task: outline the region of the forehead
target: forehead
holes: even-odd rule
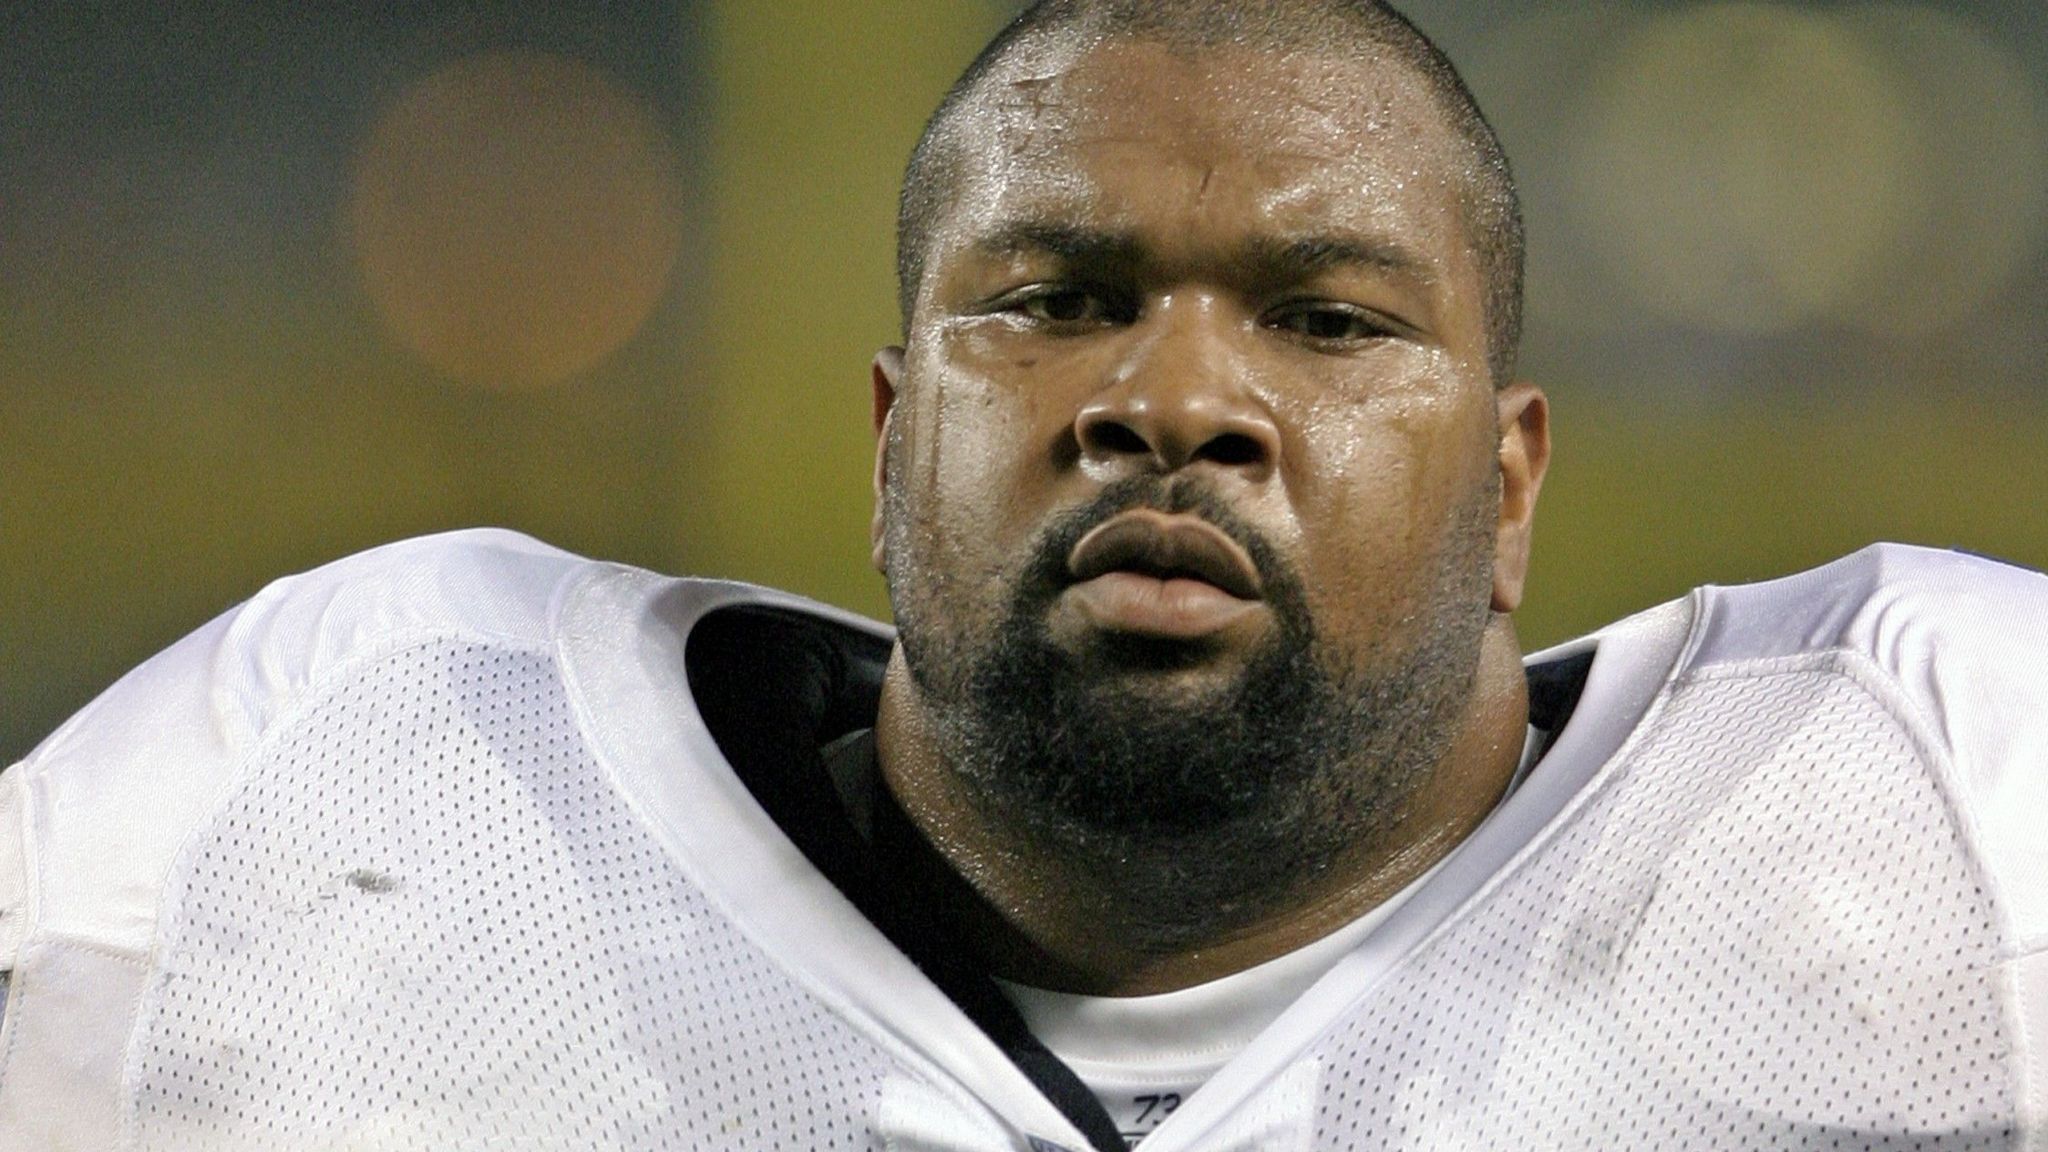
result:
[[[940,240],[962,242],[1027,216],[1139,231],[1149,222],[1170,228],[1158,241],[1186,241],[1246,232],[1288,233],[1348,231],[1401,241],[1453,274],[1470,262],[1462,224],[1467,155],[1418,75],[1390,52],[1349,57],[1228,46],[1185,50],[1150,41],[1113,40],[1085,45],[1044,44],[1020,49],[983,81],[953,130],[954,192]]]

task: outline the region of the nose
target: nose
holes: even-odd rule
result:
[[[1111,380],[1077,414],[1074,429],[1084,464],[1116,470],[1139,468],[1168,473],[1204,463],[1257,481],[1270,475],[1278,460],[1281,435],[1270,413],[1249,388],[1249,368],[1220,309],[1190,300],[1161,306],[1137,326],[1127,354],[1116,363]]]

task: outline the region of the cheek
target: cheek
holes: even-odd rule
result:
[[[891,486],[901,486],[899,540],[911,548],[925,580],[983,586],[1015,565],[1038,521],[1025,500],[1035,444],[1040,438],[1028,406],[1020,403],[1013,390],[997,388],[984,376],[962,372],[925,375],[898,416],[902,442],[892,467]]]
[[[1295,455],[1295,506],[1301,521],[1302,551],[1311,598],[1353,614],[1368,607],[1391,619],[1409,614],[1436,574],[1435,557],[1471,513],[1476,487],[1486,484],[1496,461],[1489,407],[1479,413],[1469,387],[1384,389],[1358,400],[1328,399],[1305,416]]]

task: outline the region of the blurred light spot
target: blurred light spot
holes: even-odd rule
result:
[[[1740,3],[1701,6],[1654,19],[1641,26],[1590,80],[1588,138],[1576,158],[1572,193],[1613,275],[1650,310],[1702,327],[1755,332],[1787,329],[1830,313],[1890,251],[1918,201],[1915,167],[1919,160],[1905,102],[1882,62],[1861,40],[1826,18],[1769,5]]]
[[[1847,10],[1839,17],[1888,67],[1905,97],[1915,144],[1916,205],[1907,225],[1868,276],[1846,318],[1881,334],[1909,336],[1952,326],[2009,283],[2040,242],[2048,212],[2048,142],[2038,98],[2020,61],[1956,17],[1925,8],[1902,4]]]
[[[513,389],[543,387],[584,371],[626,342],[652,312],[674,267],[681,240],[681,180],[670,142],[645,107],[587,64],[533,52],[510,50],[463,59],[426,78],[393,102],[373,128],[358,160],[346,216],[363,284],[392,335],[437,368],[467,383]]]

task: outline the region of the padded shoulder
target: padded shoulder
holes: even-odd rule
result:
[[[4,775],[14,805],[11,835],[27,867],[25,905],[36,935],[59,935],[114,954],[141,958],[151,946],[158,884],[192,826],[212,808],[238,766],[307,691],[338,671],[432,636],[465,636],[515,646],[545,645],[553,602],[573,573],[596,565],[514,533],[479,529],[390,544],[277,582],[131,671]]]
[[[2038,831],[2048,820],[2048,575],[1958,552],[1881,544],[1804,574],[1760,584],[1702,590],[1703,610],[1687,669],[1787,658],[1814,652],[1850,653],[1879,679],[1947,763],[1953,800],[2011,914],[2018,947],[2048,947],[2048,839]]]
[[[2006,647],[1999,637],[2015,642],[2048,636],[2048,575],[1964,553],[1894,544],[1878,544],[1824,566],[1781,579],[1733,587],[1712,587],[1702,590],[1708,611],[1694,649],[1697,662],[1764,658],[1830,648],[1858,649],[1894,664],[1924,658],[1932,649],[1964,642]]]

